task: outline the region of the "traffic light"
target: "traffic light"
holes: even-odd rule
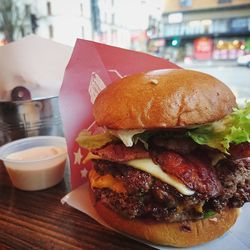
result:
[[[171,46],[176,47],[178,47],[180,44],[180,38],[176,37],[172,39],[171,42]]]
[[[174,40],[173,39],[171,43],[172,45],[173,46],[177,46],[178,45],[178,41],[179,40],[175,39]]]

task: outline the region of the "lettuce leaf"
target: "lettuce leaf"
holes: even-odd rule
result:
[[[228,148],[229,150],[230,143],[238,144],[246,141],[250,142],[250,101],[245,106],[241,108],[235,109],[232,113],[221,120],[210,124],[201,126],[196,129],[188,131],[188,134],[193,140],[199,144],[204,144],[217,149],[224,153],[228,153]]]
[[[204,212],[203,215],[204,220],[205,219],[213,217],[215,214],[216,216],[216,212],[211,210]]]
[[[250,141],[250,101],[243,107],[238,109],[234,109],[232,113],[221,120],[207,125],[204,125],[194,129],[190,129],[187,133],[182,134],[171,131],[157,130],[145,130],[141,129],[135,130],[108,130],[104,133],[92,135],[91,133],[84,129],[78,136],[76,140],[80,146],[88,149],[92,149],[99,148],[112,141],[120,140],[128,147],[135,145],[139,141],[144,144],[144,148],[148,149],[148,142],[150,137],[156,134],[158,134],[163,137],[190,136],[196,143],[206,145],[219,150],[224,153],[227,153],[231,143],[238,144],[242,142]]]
[[[132,147],[135,143],[136,145],[135,139],[134,141],[134,136],[142,133],[146,130],[145,129],[141,129],[123,130],[113,130],[109,129],[108,131],[113,135],[119,138],[123,143],[126,147]]]
[[[99,148],[112,141],[115,141],[119,139],[108,132],[105,132],[100,134],[96,134],[92,135],[89,131],[86,130],[82,130],[76,139],[76,141],[80,146],[90,150],[93,149]]]

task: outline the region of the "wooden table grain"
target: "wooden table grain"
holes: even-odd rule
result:
[[[107,229],[97,223],[88,216],[74,209],[67,205],[62,205],[59,200],[70,191],[69,178],[68,170],[66,171],[64,181],[52,188],[46,190],[33,192],[22,191],[13,187],[2,162],[0,162],[0,249],[47,249],[98,249],[109,250],[122,249],[136,249],[138,250],[153,249],[153,248],[128,238]]]

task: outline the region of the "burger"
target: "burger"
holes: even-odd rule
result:
[[[96,124],[102,128],[102,132],[92,134],[87,131],[82,131],[77,138],[79,145],[90,150],[84,161],[93,161],[93,167],[89,173],[89,190],[95,207],[100,216],[112,227],[129,235],[158,244],[180,247],[188,247],[204,243],[215,239],[224,234],[236,221],[239,214],[239,208],[250,200],[250,103],[246,103],[242,108],[237,107],[235,96],[227,86],[217,79],[207,74],[195,71],[182,69],[174,70],[158,70],[140,73],[125,77],[111,84],[98,95],[93,106],[93,112]]]

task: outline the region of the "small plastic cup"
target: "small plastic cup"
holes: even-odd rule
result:
[[[66,143],[65,138],[56,136],[37,136],[18,140],[11,142],[5,145],[0,148],[0,159],[3,161],[9,175],[12,183],[16,188],[27,191],[33,191],[46,189],[51,187],[57,184],[62,180],[64,176],[65,166],[67,158],[67,154]],[[13,153],[17,153],[21,151],[39,147],[49,147],[47,146],[60,149],[58,152],[53,155],[47,155],[27,160],[17,159],[10,157]]]

